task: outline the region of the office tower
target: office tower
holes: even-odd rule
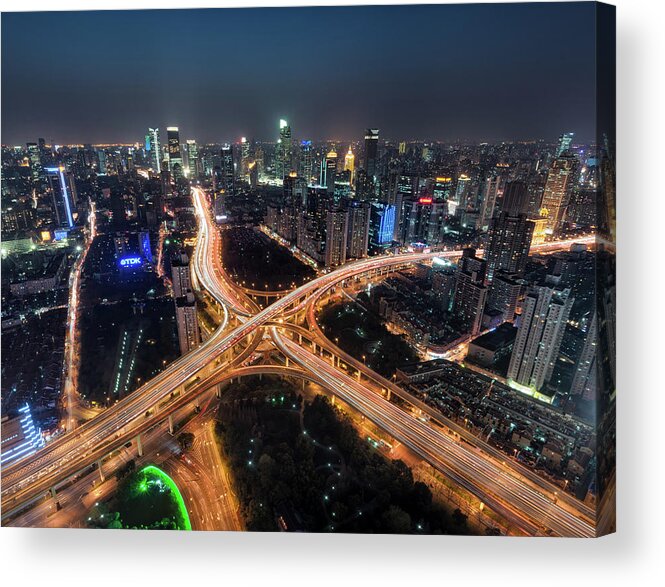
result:
[[[506,182],[500,207],[501,212],[505,213],[511,216],[517,216],[521,214],[527,215],[529,210],[529,195],[527,186],[523,181],[517,180]]]
[[[291,128],[286,120],[280,118],[279,125],[279,136],[278,143],[276,147],[275,158],[275,175],[277,179],[284,179],[292,170],[292,161],[293,157],[292,146],[292,135]]]
[[[335,267],[344,264],[346,260],[348,225],[348,215],[347,211],[341,208],[332,208],[327,211],[326,220],[325,259],[325,263],[326,267]]]
[[[501,270],[522,275],[526,267],[534,229],[534,223],[528,220],[526,215],[511,216],[503,212],[498,216],[491,219],[487,237],[485,251],[485,257],[487,261],[487,280],[491,283],[495,272]]]
[[[364,168],[368,179],[373,185],[376,181],[377,172],[378,152],[379,129],[374,129],[368,128],[365,134],[365,163]]]
[[[300,144],[299,169],[299,176],[303,178],[308,185],[312,183],[314,171],[313,164],[312,140],[302,140]]]
[[[38,145],[35,143],[26,143],[27,148],[33,182],[38,182],[42,180],[44,176],[44,172],[43,167],[41,163],[41,159]]]
[[[405,155],[406,151],[406,142],[400,142],[398,145],[398,153],[401,157],[401,155]]]
[[[255,188],[258,186],[258,165],[256,161],[252,161],[248,163],[248,167],[249,181],[250,187]]]
[[[51,193],[54,216],[55,222],[58,227],[67,228],[73,228],[74,224],[74,215],[76,210],[77,196],[73,175],[65,171],[64,167],[46,168],[49,186]]]
[[[169,168],[176,183],[179,179],[183,177],[183,161],[181,151],[178,127],[167,127],[167,149],[169,165]]]
[[[351,149],[351,146],[349,146],[349,149],[345,156],[344,163],[344,171],[349,172],[349,181],[352,186],[355,178],[354,169],[355,171],[355,157]]]
[[[45,138],[38,138],[38,146],[40,161],[42,168],[53,166],[54,162],[53,154],[50,148],[46,146]]]
[[[466,208],[471,198],[470,196],[471,192],[471,178],[465,174],[460,174],[457,181],[457,185],[454,198],[453,199],[453,206],[449,206],[450,212],[452,214],[456,213],[457,208]]]
[[[235,170],[233,152],[232,146],[227,144],[221,148],[221,188],[228,194],[233,194],[235,185]]]
[[[201,173],[200,166],[198,146],[195,140],[191,139],[186,141],[186,145],[188,162],[188,175],[190,179],[198,179]]]
[[[540,215],[547,218],[547,230],[549,234],[557,232],[561,225],[567,205],[568,205],[575,179],[575,174],[577,167],[577,160],[572,157],[560,157],[554,160],[547,175],[541,206]]]
[[[574,300],[569,289],[561,289],[540,284],[530,289],[524,300],[520,322],[508,370],[508,380],[520,390],[531,394],[542,389],[544,385],[551,378],[558,355],[566,324]]]
[[[582,396],[583,400],[591,401],[595,400],[596,396],[598,372],[599,367],[596,363],[598,337],[597,320],[597,315],[594,314],[586,336],[584,344],[577,366],[571,386],[571,394],[575,396]]]
[[[171,276],[174,298],[179,298],[192,291],[191,274],[188,255],[183,251],[171,258]]]
[[[484,196],[481,207],[478,224],[479,230],[486,230],[489,226],[491,220],[497,208],[497,204],[502,198],[505,187],[505,176],[498,174],[494,174],[486,179],[484,188]]]
[[[574,135],[574,133],[563,133],[560,137],[558,143],[556,153],[556,157],[560,157],[570,149]]]
[[[161,160],[162,162],[159,128],[149,128],[146,138],[145,148],[148,156],[148,160],[151,168],[157,174],[161,173]]]
[[[334,187],[337,170],[337,153],[333,150],[327,153],[327,154],[322,167],[322,180],[319,185],[325,186],[327,193],[332,194],[334,193]]]
[[[488,307],[501,312],[501,321],[513,321],[524,282],[519,279],[519,275],[498,269],[494,275],[488,294],[487,305]]]
[[[102,148],[96,151],[98,163],[97,170],[98,168],[98,174],[105,175],[107,174],[107,164],[106,153]]]
[[[373,247],[384,248],[391,245],[393,241],[395,228],[396,211],[395,206],[387,203],[379,202],[372,202],[371,208],[369,234],[370,242]]]
[[[457,279],[457,268],[450,260],[434,257],[432,265],[432,289],[439,304],[442,309],[447,312],[451,310],[454,298]]]
[[[447,202],[434,202],[432,197],[424,196],[417,199],[406,199],[402,205],[400,242],[411,243],[420,242],[432,245],[438,244],[442,241],[445,229],[445,222],[447,207]]]
[[[189,292],[184,295],[175,299],[176,311],[176,321],[181,355],[186,354],[197,346],[200,340],[195,298],[193,292]]]
[[[145,137],[145,149],[150,167],[155,173],[161,173],[162,169],[162,163],[161,146],[159,140],[159,128],[149,128],[148,133]]]
[[[476,250],[472,248],[466,248],[463,253],[458,263],[453,308],[453,312],[467,334],[476,335],[480,330],[487,294],[487,289],[484,284],[486,269],[486,263],[483,259],[476,257]]]
[[[246,137],[241,137],[240,150],[240,175],[244,180],[248,172],[248,168],[250,160],[251,153],[250,152],[250,143]]]
[[[436,176],[433,189],[433,201],[440,202],[448,201],[452,196],[453,178],[450,176]]]
[[[366,257],[368,252],[369,231],[371,207],[369,202],[351,201],[348,207],[348,224],[347,247],[346,257],[352,259],[358,259]]]

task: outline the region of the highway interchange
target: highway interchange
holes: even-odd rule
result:
[[[85,423],[50,443],[36,454],[4,468],[2,472],[2,518],[28,515],[30,503],[42,508],[40,501],[47,492],[69,484],[72,477],[83,473],[133,438],[137,441],[179,410],[198,401],[197,397],[222,382],[242,375],[282,372],[300,376],[319,384],[365,416],[442,473],[463,487],[527,535],[593,536],[595,532],[591,509],[568,495],[557,498],[556,487],[511,463],[504,464],[497,452],[476,439],[472,444],[447,431],[446,427],[423,421],[385,398],[375,373],[355,361],[356,378],[339,368],[340,350],[316,333],[318,345],[301,344],[298,338],[284,335],[289,325],[311,312],[314,304],[324,293],[355,278],[385,272],[436,256],[454,258],[460,256],[460,250],[380,256],[356,261],[322,275],[287,293],[263,310],[225,276],[221,263],[219,231],[211,216],[206,195],[199,187],[192,191],[199,222],[199,233],[192,261],[193,280],[221,306],[223,318],[217,330],[196,349],[172,363],[162,372],[133,393]],[[286,359],[287,367],[246,365],[267,328],[276,346]],[[532,248],[532,252],[547,252],[569,246],[573,241],[547,243]],[[225,507],[226,524],[237,529],[239,524]],[[199,469],[196,475],[212,488],[217,485]],[[210,449],[212,445],[204,444],[196,450]],[[329,359],[322,356],[324,347],[329,351]],[[288,368],[289,360],[299,368]],[[204,521],[208,514],[197,512]],[[592,242],[593,236],[580,241]]]

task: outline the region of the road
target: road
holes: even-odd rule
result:
[[[216,372],[231,367],[232,362],[223,358],[233,349],[244,342],[250,343],[252,335],[271,321],[284,319],[306,310],[309,297],[362,274],[387,270],[435,257],[457,258],[461,251],[441,251],[434,253],[410,253],[374,257],[353,262],[320,276],[288,293],[268,307],[255,313],[246,299],[223,276],[219,251],[219,233],[212,224],[205,196],[200,189],[193,188],[193,197],[199,220],[199,231],[193,263],[195,277],[220,305],[233,311],[241,323],[228,331],[228,319],[202,344],[170,365],[158,375],[131,394],[77,429],[58,438],[34,455],[3,469],[2,504],[3,515],[36,498],[68,477],[92,464],[104,454],[108,454],[129,436],[140,433],[159,418],[169,414],[169,402],[178,397],[179,403],[200,392],[198,384]],[[386,401],[378,402],[375,393],[356,383],[343,390],[349,402],[397,438],[403,438],[403,442],[466,486],[472,482],[453,470],[445,461],[449,458],[469,458],[466,454],[456,455],[446,438],[429,427],[414,424],[405,413]],[[285,340],[281,348],[288,350],[306,370],[310,370],[331,389],[338,389],[341,383],[348,384],[336,370],[307,351]],[[501,491],[500,497],[514,504],[509,513],[515,514],[514,508],[524,509],[524,516],[537,518],[543,511],[545,497],[528,489],[524,495],[511,487],[511,492]],[[593,535],[593,528],[563,511],[563,519],[556,521],[557,530],[566,535]],[[479,483],[490,483],[496,471],[481,455],[476,455],[472,465],[481,465]],[[560,248],[568,243],[558,242],[538,246],[538,251]],[[540,530],[536,525],[523,522],[535,534]],[[487,492],[481,487],[473,488],[483,496]]]
[[[84,247],[71,271],[69,283],[68,321],[68,327],[66,331],[65,354],[63,395],[64,411],[66,415],[61,425],[64,430],[69,432],[76,428],[81,415],[90,417],[94,412],[86,411],[80,404],[80,395],[77,387],[80,356],[80,340],[78,328],[81,277],[86,257],[91,246],[96,236],[96,208],[95,203],[91,201],[88,219],[88,229]]]

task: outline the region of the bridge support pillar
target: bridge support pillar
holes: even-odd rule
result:
[[[98,471],[99,471],[100,481],[103,482],[105,481],[105,478],[103,470],[103,464],[101,459],[97,461]]]
[[[289,358],[287,357],[285,357],[285,366],[288,367],[289,367]]]
[[[168,418],[169,434],[173,435],[174,433],[174,426],[172,414],[169,414]]]
[[[336,404],[336,396],[333,394],[332,394],[331,399],[331,403],[334,407]]]
[[[51,496],[54,500],[56,497],[56,491],[55,487],[51,487],[49,491],[50,491]]]
[[[302,345],[302,334],[298,333],[298,341],[299,345]]]
[[[221,389],[222,385],[220,384],[218,384],[215,388],[215,397],[218,399],[222,398],[221,397]]]
[[[386,398],[389,402],[391,399],[391,391],[392,390],[388,389],[386,391]]]
[[[141,441],[141,436],[139,433],[136,438],[138,456],[141,457],[143,456],[143,447]]]

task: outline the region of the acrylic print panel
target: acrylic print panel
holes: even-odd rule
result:
[[[2,265],[2,526],[34,527],[591,537],[614,531],[615,307],[614,7],[590,2],[563,3],[24,13],[2,14]],[[172,51],[147,40],[146,31],[170,31],[180,40]],[[99,52],[98,40],[113,33],[114,51]]]

